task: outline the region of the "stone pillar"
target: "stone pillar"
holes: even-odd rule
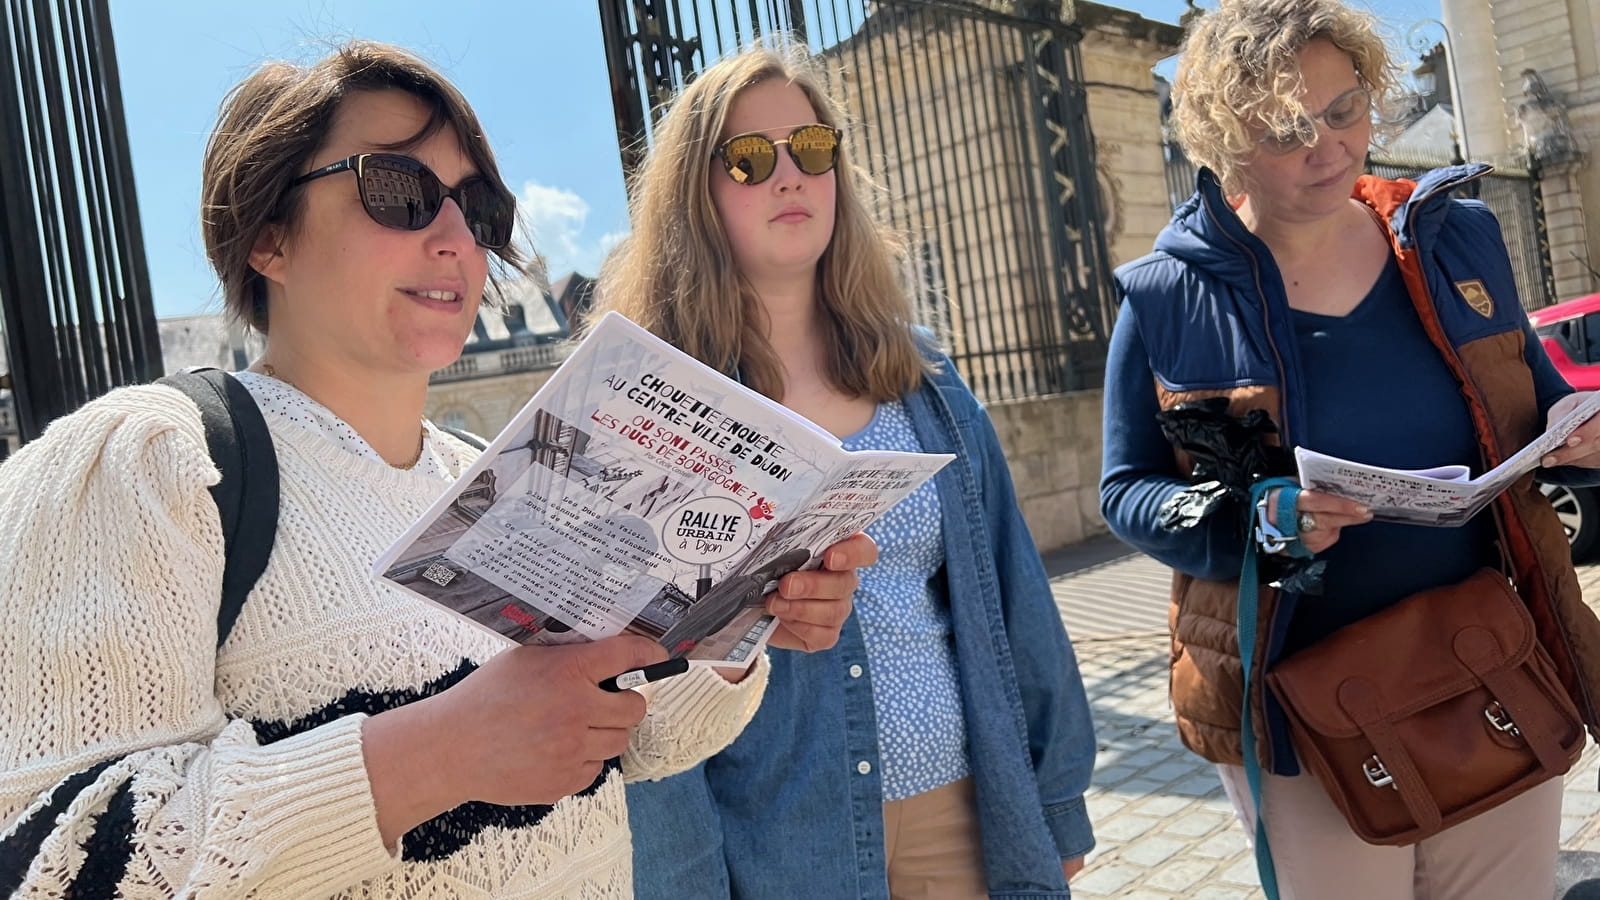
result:
[[[1456,68],[1456,83],[1453,87],[1458,129],[1465,128],[1464,153],[1469,153],[1472,159],[1492,162],[1503,161],[1509,156],[1511,146],[1508,140],[1510,126],[1504,101],[1497,56],[1496,37],[1490,4],[1487,0],[1441,0],[1442,20],[1450,35],[1454,57],[1449,60],[1451,66]]]
[[[1587,199],[1582,178],[1586,168],[1592,176],[1595,166],[1575,162],[1546,168],[1541,172],[1540,185],[1543,198],[1556,300],[1562,301],[1600,290],[1600,284],[1591,271],[1591,260],[1600,259],[1591,246],[1592,229],[1587,227],[1584,206]]]
[[[1085,31],[1080,47],[1090,119],[1096,145],[1108,243],[1113,265],[1136,258],[1149,251],[1157,234],[1170,218],[1161,149],[1160,110],[1152,69],[1159,60],[1177,53],[1184,33],[1176,26],[1146,19],[1134,13],[1090,2],[1077,4],[1078,23]]]
[[[1591,6],[1593,0],[1488,0],[1503,102],[1510,115],[1508,142],[1519,153],[1549,151],[1535,146],[1560,118],[1559,129],[1570,132],[1572,151],[1538,159],[1557,301],[1600,290],[1600,281],[1591,272],[1600,257],[1600,230],[1586,221],[1585,210],[1600,208],[1600,168],[1593,160],[1600,148],[1600,53],[1592,42],[1600,16]],[[1527,69],[1538,73],[1537,84],[1531,93]],[[1472,5],[1472,0],[1450,0],[1458,5]],[[1546,97],[1542,105],[1533,93]]]

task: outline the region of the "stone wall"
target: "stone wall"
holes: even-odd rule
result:
[[[1047,552],[1108,532],[1099,511],[1098,484],[1102,453],[1102,392],[1094,389],[1039,398],[990,404],[987,408],[1007,457],[1020,505],[1039,551]]]
[[[437,424],[465,430],[488,439],[496,435],[548,379],[555,368],[433,384],[430,388],[424,414]]]

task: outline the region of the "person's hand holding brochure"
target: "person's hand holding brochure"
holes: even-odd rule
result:
[[[1600,410],[1600,392],[1590,396],[1539,437],[1494,468],[1474,478],[1466,465],[1455,465],[1419,470],[1396,470],[1339,459],[1301,447],[1294,450],[1302,487],[1333,494],[1366,504],[1377,520],[1436,526],[1456,526],[1464,523],[1523,475],[1539,466],[1542,457],[1564,444],[1576,429]]]
[[[818,567],[824,549],[861,530],[950,462],[951,455],[849,451],[820,427],[692,359],[616,313],[608,313],[460,479],[375,563],[375,574],[519,644],[562,644],[596,640],[627,632],[658,640],[673,658],[726,666],[749,666],[767,641],[775,620],[764,609],[764,598],[785,573]]]

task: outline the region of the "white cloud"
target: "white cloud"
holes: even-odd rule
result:
[[[606,252],[627,232],[609,232],[596,238],[587,237],[585,230],[590,209],[588,202],[575,192],[529,181],[524,183],[518,203],[520,224],[524,230],[521,237],[545,258],[549,276],[553,281],[574,270],[590,276],[596,275]]]

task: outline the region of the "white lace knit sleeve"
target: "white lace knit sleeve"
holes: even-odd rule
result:
[[[228,897],[325,895],[398,865],[381,843],[361,752],[359,716],[346,717],[263,748],[249,722],[229,721],[215,695],[216,626],[223,552],[218,515],[206,487],[217,479],[194,406],[172,388],[122,389],[53,424],[0,469],[0,697],[0,896]]]
[[[682,675],[656,683],[650,695],[649,711],[632,736],[628,750],[622,758],[624,776],[628,781],[657,780],[684,771],[725,748],[742,732],[759,706],[764,693],[770,667],[764,654],[760,656],[740,683],[734,685],[709,668],[697,667]]]

